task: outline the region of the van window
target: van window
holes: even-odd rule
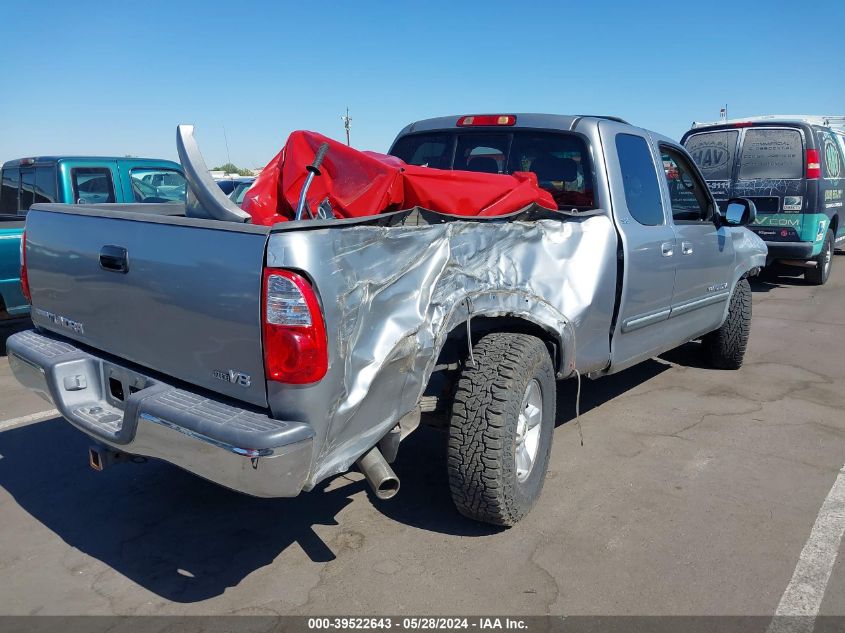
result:
[[[685,146],[702,173],[706,180],[729,180],[731,176],[739,133],[735,130],[702,133],[691,136],[685,141]]]
[[[74,202],[84,204],[115,203],[114,188],[110,169],[102,167],[83,167],[71,169],[71,178],[74,195]]]
[[[643,137],[627,134],[617,134],[616,139],[616,146],[622,177],[627,208],[636,221],[647,226],[655,226],[664,224],[664,219],[659,185],[649,146]]]
[[[748,128],[745,133],[740,161],[739,180],[764,179],[798,179],[803,177],[803,145],[801,133],[797,130],[788,129]]]
[[[2,185],[0,185],[0,215],[16,215],[18,210],[18,194],[20,186],[20,169],[16,168],[7,168],[2,170]]]

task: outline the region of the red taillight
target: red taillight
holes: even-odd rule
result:
[[[458,120],[457,125],[462,127],[469,126],[513,126],[516,122],[516,115],[470,115],[468,116],[463,116]]]
[[[738,122],[733,124],[732,125],[733,128],[742,128],[751,127],[753,123],[749,122]]]
[[[820,159],[818,150],[814,149],[806,149],[806,179],[817,179],[821,177]]]
[[[26,234],[25,230],[22,234],[20,244],[20,277],[22,294],[23,294],[27,302],[31,304],[31,294],[29,285],[26,258]]]
[[[301,276],[291,271],[280,269],[265,269],[263,280],[263,323],[265,371],[267,380],[295,384],[305,384],[317,382],[325,376],[328,363],[328,354],[325,324],[316,294],[310,284]]]

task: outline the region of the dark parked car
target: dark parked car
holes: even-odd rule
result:
[[[216,181],[221,190],[228,196],[230,194],[243,182],[253,182],[255,178],[249,177],[236,177],[232,178],[224,178]]]

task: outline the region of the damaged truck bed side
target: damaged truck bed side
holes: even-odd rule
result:
[[[414,209],[359,219],[308,219],[257,227],[211,183],[188,126],[179,127],[178,144],[190,189],[187,207],[144,205],[35,205],[26,218],[24,273],[31,294],[33,329],[11,336],[6,345],[15,377],[56,405],[66,419],[97,442],[89,457],[98,469],[130,453],[163,459],[229,488],[262,497],[290,497],[358,464],[380,497],[390,497],[399,484],[387,462],[395,459],[399,441],[427,411],[448,424],[448,477],[457,508],[471,518],[510,526],[527,513],[542,489],[555,423],[555,379],[612,373],[699,337],[717,367],[740,367],[752,316],[748,277],[766,262],[765,243],[742,226],[754,220],[754,204],[737,199],[721,214],[699,172],[683,148],[669,139],[611,118],[520,114],[489,117],[450,117],[418,122],[403,130],[390,152],[411,164],[499,173],[531,170],[559,204],[559,212],[533,206],[504,217],[467,218]]]

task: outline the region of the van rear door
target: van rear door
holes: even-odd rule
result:
[[[756,126],[744,129],[735,171],[736,175],[731,197],[748,197],[756,203],[758,215],[758,225],[785,227],[794,226],[787,221],[793,220],[796,232],[801,220],[797,215],[806,207],[805,144],[802,131],[796,127],[778,126]],[[790,242],[798,239],[798,234],[789,237]]]

